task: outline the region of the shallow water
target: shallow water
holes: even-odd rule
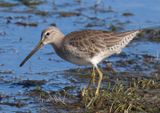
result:
[[[38,4],[34,5],[32,4],[26,5],[24,1],[28,0],[16,0],[18,1],[10,0],[2,0],[0,3],[0,59],[1,57],[0,66],[0,81],[1,79],[0,94],[3,95],[7,95],[9,99],[3,98],[2,97],[1,104],[3,101],[12,103],[12,101],[19,100],[26,105],[19,107],[0,104],[0,112],[10,112],[23,111],[28,112],[30,111],[34,113],[39,110],[37,103],[29,97],[22,95],[26,92],[29,91],[35,87],[23,87],[23,85],[19,85],[15,84],[25,80],[43,80],[47,81],[41,86],[44,90],[48,91],[52,90],[53,91],[59,90],[71,85],[76,85],[71,81],[74,81],[78,83],[78,87],[84,86],[85,82],[79,82],[76,77],[64,75],[64,70],[75,69],[79,67],[69,63],[58,57],[53,50],[51,46],[46,46],[36,53],[24,66],[20,68],[19,65],[23,58],[33,49],[40,39],[41,31],[48,26],[52,24],[55,24],[66,34],[72,31],[84,29],[98,29],[109,30],[113,29],[112,25],[116,26],[116,30],[121,31],[143,28],[149,27],[160,26],[160,16],[159,14],[160,10],[159,6],[160,2],[159,0],[154,0],[154,2],[150,0],[137,0],[131,1],[125,0],[121,1],[115,0],[110,1],[108,0],[73,0],[69,1],[63,0],[53,0],[55,1],[43,0]],[[131,55],[130,59],[135,59],[135,55],[141,56],[146,55],[155,56],[158,63],[160,60],[160,46],[159,42],[155,42],[140,40],[136,40],[123,50],[126,55]],[[116,66],[116,61],[123,59],[122,55],[119,55],[108,58],[111,63],[112,62],[119,71],[123,71],[127,68]],[[12,6],[6,6],[7,3]],[[15,4],[14,6],[11,5]]]

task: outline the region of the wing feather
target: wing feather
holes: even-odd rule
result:
[[[77,52],[76,54],[81,54],[83,56],[93,57],[96,54],[106,49],[107,48],[111,47],[115,45],[119,42],[122,41],[125,36],[130,35],[130,34],[135,32],[136,31],[132,31],[122,32],[118,33],[99,30],[82,30],[84,31],[80,31],[72,32],[65,36],[63,46],[64,44],[64,48],[72,52]],[[74,50],[74,51],[71,50],[75,49]],[[76,51],[75,50],[76,48]]]

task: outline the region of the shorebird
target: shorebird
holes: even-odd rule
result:
[[[22,62],[19,67],[23,66],[26,61],[38,50],[43,46],[47,44],[49,44],[53,47],[55,51],[61,58],[74,64],[81,65],[92,65],[93,67],[93,75],[95,75],[95,71],[99,72],[98,73],[99,79],[97,85],[96,92],[95,90],[95,95],[99,95],[99,91],[101,83],[103,77],[103,73],[101,71],[98,66],[99,63],[104,60],[108,57],[114,54],[119,54],[124,47],[139,33],[140,33],[140,30],[136,30],[123,32],[111,32],[100,30],[89,30],[75,31],[70,33],[65,36],[57,27],[51,26],[42,31],[41,38],[38,44],[29,54]],[[92,76],[91,80],[93,80],[95,76]]]

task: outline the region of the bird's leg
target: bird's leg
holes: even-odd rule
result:
[[[97,88],[95,94],[96,96],[99,95],[99,91],[101,83],[103,76],[103,74],[97,66],[96,65],[96,69],[98,73],[99,77]]]
[[[95,83],[95,75],[96,75],[95,71],[95,67],[93,67],[92,72],[92,76],[91,74],[92,78],[91,80],[93,81],[91,81],[94,85]]]
[[[93,67],[92,70],[91,78],[88,85],[87,89],[89,89],[89,88],[91,84],[91,83],[95,84],[95,67]]]
[[[91,85],[91,83],[95,84],[95,73],[96,75],[95,71],[95,67],[92,68],[91,78],[87,87],[88,88],[84,88],[82,91],[82,96],[83,96],[87,93],[88,93],[90,85]]]

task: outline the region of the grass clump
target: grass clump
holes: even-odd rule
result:
[[[136,93],[136,89],[133,87],[126,87],[121,83],[117,83],[119,84],[115,84],[112,88],[110,88],[107,90],[101,90],[101,92],[99,96],[92,96],[94,95],[94,91],[92,90],[90,90],[86,93],[85,94],[82,99],[82,104],[85,105],[85,106],[89,112],[95,112],[95,110],[99,112],[118,113],[130,113],[128,112],[134,109],[135,110],[142,110],[142,106],[137,102],[141,99],[140,98]]]
[[[91,89],[88,90],[84,92],[83,90],[83,96],[81,102],[84,106],[82,106],[86,108],[86,113],[91,113],[95,112],[100,113],[136,113],[145,112],[154,113],[159,111],[160,109],[158,106],[160,105],[160,97],[159,93],[160,93],[158,89],[159,89],[159,84],[158,80],[143,78],[144,79],[137,79],[129,81],[128,82],[127,84],[124,84],[123,80],[121,83],[118,79],[113,85],[109,85],[107,88],[103,89],[102,88],[99,96],[94,96],[95,90]]]

